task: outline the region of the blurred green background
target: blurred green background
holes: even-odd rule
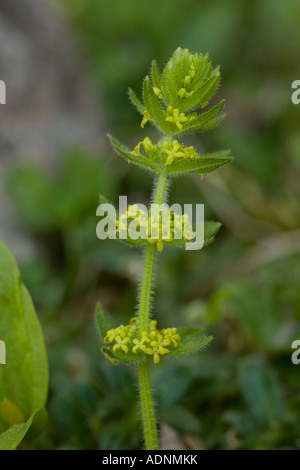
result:
[[[300,449],[300,416],[299,367],[291,363],[292,341],[300,337],[300,108],[291,103],[291,83],[300,77],[300,3],[296,0],[235,0],[231,1],[211,0],[114,0],[60,0],[86,59],[91,79],[98,93],[100,108],[110,132],[132,148],[147,135],[155,137],[157,132],[149,127],[140,129],[140,117],[130,105],[127,94],[128,86],[138,92],[154,57],[162,67],[178,46],[189,48],[193,52],[209,52],[213,65],[221,64],[222,82],[217,96],[227,99],[227,120],[216,130],[186,140],[203,152],[231,148],[236,158],[233,164],[203,179],[186,177],[174,181],[169,200],[181,203],[205,203],[206,219],[220,220],[223,226],[214,243],[201,252],[186,252],[165,248],[161,256],[157,276],[157,293],[153,309],[161,327],[172,325],[199,326],[216,338],[205,352],[197,356],[161,364],[153,370],[158,419],[164,426],[164,434],[175,432],[182,447],[198,449]],[[95,216],[99,192],[117,203],[119,195],[128,195],[129,201],[148,202],[152,184],[149,175],[119,160],[108,145],[94,155],[74,149],[62,156],[60,170],[56,176],[30,165],[15,166],[7,176],[7,190],[23,225],[39,247],[38,254],[21,265],[22,274],[36,305],[46,338],[50,362],[51,384],[48,407],[50,418],[47,430],[37,443],[37,449],[142,449],[136,392],[135,369],[113,366],[101,356],[93,315],[96,300],[100,300],[118,322],[127,321],[135,312],[137,283],[142,253],[112,241],[98,241],[95,232],[97,220]]]

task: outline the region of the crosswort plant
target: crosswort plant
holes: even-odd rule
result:
[[[177,48],[161,74],[155,61],[152,62],[150,76],[146,76],[143,83],[143,100],[139,99],[133,91],[129,90],[130,99],[142,116],[141,127],[151,124],[157,128],[160,134],[159,140],[155,144],[147,136],[131,150],[109,135],[110,142],[117,153],[128,161],[153,174],[155,181],[152,202],[162,208],[167,201],[168,189],[173,178],[191,174],[199,174],[202,178],[204,174],[214,171],[233,160],[230,149],[207,154],[199,154],[193,146],[186,146],[181,140],[181,136],[210,130],[217,126],[225,117],[223,111],[225,100],[209,107],[210,101],[218,89],[221,76],[219,67],[213,68],[208,55],[193,54],[186,49]],[[164,243],[180,248],[184,248],[192,233],[189,221],[173,213],[173,231],[176,224],[189,226],[188,235],[180,239],[173,236],[163,237],[162,217],[157,217],[158,232],[155,238],[145,230],[145,236],[136,239],[127,232],[127,237],[120,237],[120,228],[126,219],[139,218],[138,224],[143,225],[143,215],[137,207],[129,206],[127,212],[118,216],[116,237],[131,246],[144,246],[144,264],[139,292],[137,315],[129,321],[129,324],[116,326],[100,304],[96,308],[96,320],[102,341],[102,350],[106,358],[114,364],[132,364],[138,366],[139,395],[145,445],[146,450],[159,450],[158,434],[150,376],[150,363],[158,364],[162,358],[167,359],[200,352],[211,342],[212,337],[204,336],[200,328],[173,328],[158,329],[156,320],[151,318],[151,302],[153,294],[153,277],[157,252],[163,251]],[[203,247],[212,242],[221,224],[215,222],[205,222]],[[106,202],[105,197],[101,196],[101,202]]]

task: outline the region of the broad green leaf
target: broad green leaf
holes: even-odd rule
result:
[[[0,435],[0,450],[15,450],[21,442],[27,433],[33,422],[35,418],[39,413],[43,411],[43,409],[39,410],[36,410],[29,418],[25,423],[17,424],[13,425],[1,434]]]
[[[152,85],[148,76],[144,79],[143,90],[143,95],[144,103],[150,115],[150,121],[154,124],[164,132],[169,135],[171,129],[169,124],[166,120],[166,113],[161,103],[158,98],[154,93]]]
[[[161,78],[156,61],[154,60],[152,61],[151,72],[151,77],[154,88],[155,87],[160,89],[161,87]]]
[[[19,409],[26,420],[37,410],[45,406],[48,388],[48,364],[42,331],[29,294],[22,281],[16,262],[4,244],[0,241],[0,338],[6,343],[6,365],[0,365],[0,403],[7,399]],[[7,427],[0,415],[0,431],[4,431]]]
[[[148,170],[157,172],[159,170],[159,166],[149,158],[141,154],[133,154],[127,147],[122,144],[116,139],[110,135],[108,135],[108,137],[113,147],[117,152],[120,155],[128,161],[129,164],[131,162],[139,166]]]
[[[177,159],[171,164],[167,166],[167,171],[168,175],[175,175],[195,173],[206,173],[211,172],[216,170],[222,166],[229,163],[233,160],[233,156],[229,156],[231,152],[230,150],[224,150],[210,154],[206,154],[196,158],[186,159],[183,158]]]
[[[24,423],[25,420],[22,411],[13,403],[6,398],[5,397],[2,401],[0,408],[0,414],[3,420],[8,426],[12,426],[16,424],[19,424]]]
[[[144,112],[146,108],[145,107],[141,101],[138,98],[134,92],[130,87],[128,91],[130,99],[132,103],[141,114],[143,115]]]

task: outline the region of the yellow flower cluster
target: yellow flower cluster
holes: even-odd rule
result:
[[[174,109],[172,106],[168,106],[166,110],[166,111],[168,115],[165,120],[165,121],[174,123],[178,128],[181,131],[183,127],[182,124],[183,123],[188,121],[189,120],[185,113],[180,113],[179,109],[177,108]]]
[[[170,328],[159,330],[157,328],[157,320],[150,321],[150,328],[149,332],[143,332],[140,339],[136,337],[137,327],[136,322],[137,318],[132,318],[129,325],[121,325],[118,327],[108,331],[104,340],[106,344],[110,344],[114,343],[112,349],[114,353],[118,349],[122,349],[126,355],[130,349],[132,353],[137,354],[139,350],[148,355],[153,356],[154,363],[158,364],[160,360],[160,356],[170,353],[170,348],[177,348],[180,344],[181,338],[177,331],[177,328]]]
[[[195,66],[193,62],[190,66],[188,73],[184,78],[183,81],[183,87],[178,91],[178,95],[181,99],[186,98],[187,98],[192,94],[188,92],[188,90],[196,74]]]
[[[166,205],[158,208],[154,207],[153,212],[150,211],[150,215],[136,204],[132,205],[129,205],[127,210],[117,221],[117,231],[126,230],[130,229],[130,224],[124,223],[131,219],[135,229],[141,238],[146,239],[150,243],[157,243],[157,250],[162,251],[164,242],[170,242],[175,239],[192,240],[194,236],[192,226],[187,214],[179,214],[170,210]]]
[[[176,139],[171,141],[167,140],[160,141],[155,145],[148,136],[143,141],[139,142],[131,153],[134,155],[141,155],[141,147],[143,146],[146,155],[153,160],[158,160],[160,154],[166,157],[165,165],[169,165],[173,163],[174,159],[179,158],[189,159],[199,157],[199,155],[193,146],[186,147],[184,144],[180,144]]]
[[[166,161],[166,165],[167,165],[171,164],[174,160],[176,158],[182,158],[187,159],[199,157],[199,155],[196,151],[193,146],[186,147],[182,144],[180,144],[177,140],[173,140],[172,142],[167,141],[163,141],[162,144],[162,153],[165,153],[167,157]]]

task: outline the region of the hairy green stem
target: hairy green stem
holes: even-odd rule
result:
[[[157,429],[151,383],[149,361],[139,364],[139,388],[141,409],[144,437],[146,450],[155,450],[159,449]],[[149,326],[150,311],[153,276],[156,252],[156,243],[152,244],[148,243],[145,252],[144,268],[139,303],[138,325],[140,339],[143,332],[148,332]],[[163,204],[165,196],[167,184],[167,174],[164,172],[160,174],[155,187],[153,198],[153,203],[159,204]]]
[[[156,253],[156,244],[151,244],[149,243],[146,248],[145,252],[143,276],[140,294],[139,312],[138,321],[138,325],[139,337],[141,338],[143,332],[148,332],[150,312],[151,296],[153,277],[154,268]]]
[[[149,361],[139,364],[139,384],[140,402],[142,418],[143,430],[145,445],[146,450],[158,450],[159,446],[157,429],[154,406],[153,397],[151,386],[150,372]]]

